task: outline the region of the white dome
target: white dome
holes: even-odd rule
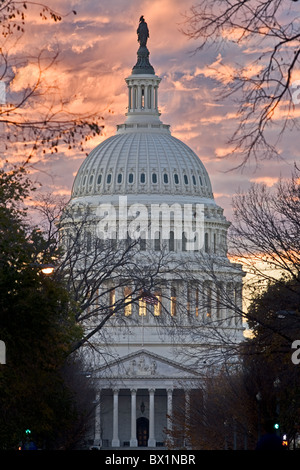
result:
[[[190,195],[208,198],[213,198],[210,180],[206,169],[195,153],[186,144],[170,135],[168,126],[160,125],[156,131],[150,124],[147,129],[142,131],[136,128],[125,129],[126,124],[120,127],[117,134],[109,138],[94,148],[82,164],[75,179],[72,192],[72,197],[81,197],[97,195],[120,194],[159,194]]]

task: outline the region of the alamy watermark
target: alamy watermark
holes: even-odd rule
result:
[[[6,84],[5,82],[0,80],[0,106],[6,104]]]
[[[128,206],[127,196],[120,196],[118,205],[114,205],[110,203],[102,203],[97,209],[96,214],[99,218],[96,229],[96,234],[98,238],[105,239],[112,239],[125,240],[129,237],[134,240],[141,238],[147,240],[154,240],[158,238],[162,240],[170,240],[172,231],[172,238],[175,240],[184,240],[186,250],[200,250],[204,244],[204,204],[183,204],[175,203],[170,205],[166,203],[146,205],[139,203],[135,203]]]
[[[300,80],[295,80],[291,85],[291,86],[294,90],[295,87],[295,91],[292,92],[292,100],[295,105],[300,104]]]
[[[6,364],[6,346],[4,341],[0,340],[0,364]]]
[[[295,349],[295,353],[294,351],[291,357],[292,362],[296,365],[300,364],[300,340],[294,340],[291,347],[293,348],[291,349]]]

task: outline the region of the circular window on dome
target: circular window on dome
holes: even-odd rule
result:
[[[184,181],[187,186],[188,184],[188,178],[186,174],[184,174]]]
[[[153,184],[157,184],[157,175],[158,174],[154,173],[152,175],[152,182]]]
[[[122,173],[119,173],[117,177],[117,183],[120,184],[122,183]]]
[[[168,184],[169,180],[168,182],[168,174],[166,173],[164,173],[163,178],[165,184]]]
[[[110,184],[112,179],[112,176],[110,172],[107,176],[107,184]]]
[[[178,174],[175,173],[174,176],[174,180],[175,184],[179,184],[179,179]]]
[[[97,183],[98,185],[101,184],[102,178],[102,174],[99,174],[97,179]]]
[[[128,181],[131,185],[134,181],[134,174],[133,173],[129,173],[128,180]]]
[[[140,177],[140,181],[143,185],[146,181],[146,177],[145,173],[141,173]]]

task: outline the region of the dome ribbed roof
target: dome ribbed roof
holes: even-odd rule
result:
[[[196,154],[184,143],[171,135],[167,126],[161,124],[159,129],[153,130],[150,125],[145,131],[135,128],[125,130],[107,139],[94,148],[81,165],[74,182],[72,193],[72,197],[80,197],[96,195],[119,194],[166,194],[191,195],[209,198],[213,198],[210,180],[206,169]]]

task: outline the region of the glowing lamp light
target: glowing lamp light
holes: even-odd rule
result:
[[[43,265],[42,270],[41,268],[42,273],[46,275],[50,275],[53,274],[54,270],[54,266],[50,264],[46,264],[48,265]]]

